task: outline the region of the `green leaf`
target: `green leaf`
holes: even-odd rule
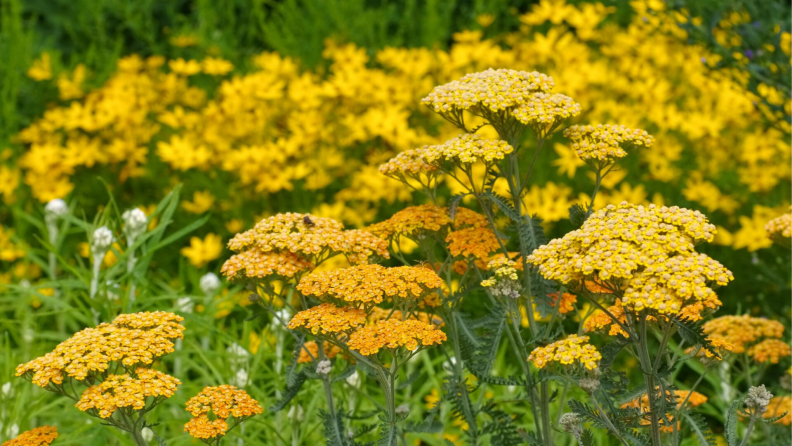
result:
[[[714,435],[707,424],[703,416],[696,413],[682,412],[682,415],[688,422],[692,431],[700,446],[716,446],[716,443]]]
[[[727,411],[725,423],[725,435],[728,445],[729,446],[739,446],[740,442],[739,436],[737,432],[737,427],[739,423],[738,414],[738,410],[742,407],[743,401],[739,399],[732,402]]]
[[[454,221],[458,207],[461,202],[470,193],[461,193],[455,195],[450,198],[449,203],[448,209],[450,219]]]
[[[327,442],[327,446],[349,446],[350,442],[347,438],[343,424],[342,417],[343,411],[339,409],[335,417],[331,417],[327,412],[320,408],[320,416],[323,420],[325,438]]]
[[[615,360],[618,354],[622,349],[630,344],[623,336],[618,336],[616,342],[612,342],[607,344],[600,349],[600,352],[602,356],[600,363],[600,367],[603,369],[609,369]]]
[[[768,418],[762,418],[761,421],[770,424],[774,423],[785,417],[788,413],[788,411],[785,411],[784,413],[778,416],[776,416]]]
[[[569,209],[569,218],[571,223],[575,229],[579,229],[583,224],[589,215],[588,211],[583,208],[580,204],[573,204]]]
[[[350,365],[338,375],[334,377],[331,381],[331,383],[333,383],[344,380],[351,376],[356,372],[357,366],[353,364],[354,365]]]
[[[714,353],[718,352],[711,344],[707,336],[703,331],[701,322],[694,323],[676,318],[671,318],[676,327],[681,338],[687,343],[691,345],[700,345]]]
[[[284,409],[292,399],[296,396],[308,377],[304,372],[300,372],[295,376],[293,385],[287,385],[280,400],[270,407],[270,412],[277,412]]]
[[[594,436],[591,430],[587,429],[584,429],[582,435],[581,433],[580,444],[583,446],[597,446],[595,443]]]

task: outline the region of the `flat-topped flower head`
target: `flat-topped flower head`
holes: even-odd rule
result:
[[[444,283],[440,277],[433,271],[427,268],[406,266],[390,268],[375,264],[362,265],[322,272],[315,272],[303,278],[297,288],[303,294],[345,302],[367,307],[382,303],[386,299],[402,302],[408,301],[415,303],[430,293],[442,287]]]
[[[496,297],[517,299],[520,295],[521,287],[516,267],[517,263],[504,256],[501,256],[489,261],[486,266],[486,270],[494,271],[494,275],[491,277],[482,281],[481,285],[487,288],[492,295]]]
[[[52,352],[17,367],[15,376],[24,376],[40,387],[47,387],[50,383],[61,386],[65,376],[81,381],[92,375],[106,371],[113,360],[127,367],[131,367],[137,364],[150,364],[157,358],[174,351],[174,339],[183,337],[184,327],[178,323],[184,319],[172,313],[158,311],[119,315],[111,324],[102,324],[97,327],[84,329],[60,344]]]
[[[748,356],[758,363],[764,363],[769,362],[773,364],[778,364],[781,358],[792,356],[792,348],[787,342],[777,339],[768,338],[750,347],[747,351]]]
[[[450,217],[448,208],[429,204],[409,207],[399,211],[386,220],[367,227],[366,231],[386,239],[396,236],[406,236],[417,240],[430,233],[438,234],[453,228],[459,229],[470,227],[486,227],[488,223],[485,216],[468,208],[458,207],[452,221]]]
[[[315,335],[336,334],[346,333],[361,325],[365,324],[366,318],[366,313],[362,310],[350,307],[339,307],[331,303],[324,303],[317,306],[301,311],[294,315],[288,325],[289,329],[296,330],[300,329],[308,331]]]
[[[299,364],[312,362],[318,358],[318,344],[314,341],[309,341],[304,343],[300,350],[297,362]],[[324,354],[326,359],[334,359],[338,354],[343,352],[342,348],[328,342],[324,342],[323,345]]]
[[[177,379],[164,373],[155,370],[144,368],[137,368],[134,374],[110,375],[101,383],[90,387],[83,392],[80,399],[75,405],[80,411],[91,412],[103,419],[112,416],[115,411],[120,408],[128,408],[132,410],[143,410],[147,403],[146,399],[150,397],[157,398],[168,398],[172,396],[181,382]]]
[[[222,266],[221,273],[230,280],[261,279],[272,276],[291,278],[298,274],[313,270],[314,264],[296,254],[289,252],[264,252],[255,245],[230,257]]]
[[[411,149],[401,152],[385,163],[379,166],[379,172],[387,176],[400,180],[405,177],[415,177],[421,174],[432,174],[437,168],[429,164],[424,159],[424,148],[417,148]]]
[[[490,229],[486,227],[471,227],[449,232],[446,238],[449,250],[452,256],[457,257],[468,257],[478,259],[483,259],[487,258],[493,253],[501,248],[497,235]]]
[[[518,121],[535,129],[542,137],[546,136],[549,131],[555,128],[564,120],[570,117],[578,116],[581,111],[581,106],[568,96],[561,94],[535,93],[529,97],[527,101],[515,108],[513,114]]]
[[[523,103],[535,92],[546,92],[554,88],[554,82],[551,77],[535,71],[531,72],[502,69],[489,69],[482,72],[467,74],[460,79],[434,88],[430,94],[420,101],[437,113],[444,114],[466,110],[478,113],[483,109],[494,112],[508,109]]]
[[[636,311],[651,309],[663,314],[679,314],[687,304],[698,304],[698,310],[715,308],[721,304],[709,284],[727,285],[733,278],[732,273],[721,264],[705,255],[695,253],[695,244],[700,241],[712,241],[716,228],[699,212],[676,207],[638,206],[624,202],[617,206],[611,205],[591,215],[580,228],[541,246],[528,256],[527,261],[536,266],[545,278],[566,284],[572,282],[599,281],[624,292],[622,304]],[[695,319],[700,316],[687,312],[684,316]]]
[[[576,363],[584,367],[588,370],[592,370],[597,368],[602,357],[595,347],[588,343],[590,337],[571,335],[569,337],[552,343],[546,346],[534,349],[529,356],[528,361],[533,363],[538,368],[543,368],[552,362],[556,362],[565,366],[572,365]]]
[[[359,230],[344,230],[343,224],[333,219],[317,217],[309,214],[285,213],[264,219],[255,225],[254,229],[238,234],[228,242],[228,246],[231,250],[239,252],[255,246],[262,253],[287,253],[297,254],[315,263],[337,254],[345,254],[352,263],[366,263],[373,254],[389,259],[387,244],[372,234]]]
[[[466,133],[449,140],[439,145],[428,145],[423,147],[423,159],[428,163],[444,171],[448,170],[447,163],[452,165],[471,164],[480,161],[489,164],[502,159],[508,154],[513,152],[514,148],[505,141],[484,138],[477,134]]]
[[[753,344],[766,338],[775,339],[780,339],[783,335],[785,328],[783,324],[777,321],[764,318],[754,317],[746,314],[740,316],[728,315],[719,317],[706,322],[702,327],[703,331],[712,338],[717,338],[722,339],[732,345],[734,353],[743,353]]]
[[[420,347],[438,345],[446,340],[446,335],[434,325],[422,321],[411,319],[406,320],[386,319],[359,329],[350,335],[347,346],[365,356],[377,354],[382,349],[394,350],[401,347],[413,351]]]
[[[193,417],[185,426],[184,430],[195,438],[205,440],[224,436],[228,429],[228,418],[233,418],[235,423],[237,424],[255,415],[263,413],[263,409],[258,402],[243,390],[229,385],[222,385],[213,387],[206,387],[197,395],[189,399],[186,404],[186,409]]]
[[[13,439],[3,442],[1,446],[49,446],[58,436],[56,427],[52,426],[42,426],[22,433]]]
[[[645,131],[640,129],[633,129],[619,125],[575,125],[571,126],[564,131],[564,136],[572,141],[572,147],[577,153],[580,158],[586,161],[594,160],[608,162],[612,162],[627,155],[626,149],[638,146],[650,147],[654,141],[653,137]]]
[[[765,226],[765,229],[772,240],[783,247],[790,247],[790,239],[792,239],[792,213],[787,213],[769,221]]]

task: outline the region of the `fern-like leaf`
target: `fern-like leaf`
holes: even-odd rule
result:
[[[739,436],[737,432],[737,427],[739,423],[738,414],[739,409],[742,407],[743,401],[738,399],[732,402],[727,411],[725,423],[725,435],[728,445],[729,446],[739,446],[740,442]]]
[[[297,394],[308,377],[302,370],[300,373],[296,374],[292,385],[287,385],[280,400],[277,401],[269,410],[273,412],[277,412],[284,409],[288,404]]]
[[[682,412],[682,416],[686,419],[692,431],[700,446],[716,446],[716,443],[714,435],[707,424],[703,416],[696,413]]]

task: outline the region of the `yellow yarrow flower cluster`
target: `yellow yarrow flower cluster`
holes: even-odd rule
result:
[[[290,252],[263,252],[256,245],[232,256],[224,263],[220,272],[230,280],[249,279],[262,279],[274,275],[290,278],[303,272],[312,270],[314,265],[298,255]]]
[[[261,252],[288,252],[318,261],[337,254],[344,254],[352,263],[365,263],[374,253],[388,259],[387,243],[370,233],[359,230],[344,230],[343,224],[332,219],[317,217],[309,214],[283,213],[262,220],[251,230],[238,234],[228,242],[229,249],[239,252],[254,246]]]
[[[611,162],[615,159],[628,155],[623,146],[639,146],[650,147],[655,139],[645,131],[617,125],[599,125],[572,125],[564,131],[564,136],[572,140],[572,147],[582,160],[595,160]]]
[[[716,318],[705,323],[702,327],[703,331],[712,339],[722,339],[732,345],[734,353],[743,353],[753,344],[767,338],[776,339],[780,339],[783,335],[785,328],[783,324],[777,321],[764,318],[753,317],[747,314],[742,316],[727,315]]]
[[[792,213],[787,213],[771,220],[765,225],[765,229],[772,240],[781,245],[787,247],[789,246],[792,235]]]
[[[315,272],[303,278],[297,288],[302,293],[307,296],[314,296],[368,307],[381,303],[387,298],[399,303],[406,301],[416,303],[432,292],[442,287],[444,283],[440,277],[433,271],[427,268],[406,266],[390,268],[375,264],[362,265],[322,272]]]
[[[395,319],[385,319],[360,329],[351,334],[347,345],[349,349],[356,351],[365,356],[374,355],[382,349],[396,349],[402,346],[408,350],[415,350],[420,346],[424,347],[434,345],[438,345],[446,340],[446,335],[433,325],[419,320],[409,319],[403,321]]]
[[[482,281],[481,285],[489,290],[488,292],[495,297],[499,297],[517,299],[520,295],[521,286],[518,281],[519,279],[517,272],[517,265],[522,266],[504,255],[493,257],[487,264],[485,270],[494,271],[494,275],[489,278]]]
[[[557,362],[563,365],[571,365],[576,361],[588,370],[592,370],[597,368],[602,357],[595,347],[588,343],[590,337],[571,335],[569,337],[552,343],[544,347],[538,347],[532,351],[529,356],[528,361],[533,363],[537,368],[543,368],[551,362]]]
[[[108,370],[111,362],[118,362],[127,368],[139,364],[151,364],[157,358],[174,351],[173,339],[182,338],[183,326],[178,323],[184,319],[174,314],[165,312],[145,312],[118,316],[112,324],[102,324],[95,328],[89,328],[81,331],[57,346],[52,352],[16,367],[16,376],[24,376],[40,387],[46,387],[51,384],[62,385],[65,375],[80,381]]]
[[[288,328],[293,330],[302,329],[308,330],[315,335],[337,334],[346,333],[366,323],[366,313],[362,310],[350,307],[339,307],[330,303],[324,303],[299,312],[294,315],[288,325]]]
[[[133,374],[115,375],[109,375],[102,383],[90,387],[82,393],[81,398],[75,405],[81,411],[93,413],[103,419],[112,416],[115,411],[120,408],[129,408],[133,410],[143,410],[146,406],[146,398],[152,397],[157,398],[170,398],[181,383],[178,379],[158,371],[145,368],[137,368]]]
[[[732,273],[716,261],[703,254],[695,254],[695,243],[702,240],[712,241],[715,229],[701,213],[675,207],[637,206],[624,202],[618,206],[611,205],[591,215],[581,228],[538,248],[527,258],[528,262],[536,266],[545,278],[563,283],[578,282],[593,278],[610,283],[624,292],[622,303],[634,311],[651,309],[663,314],[678,314],[687,303],[701,303],[704,307],[713,309],[721,304],[708,284],[713,282],[723,286],[733,279]]]
[[[539,132],[540,136],[546,136],[547,132],[555,127],[567,118],[577,116],[581,113],[581,106],[568,96],[561,94],[536,93],[530,96],[527,101],[518,107],[513,111],[514,117],[523,124],[531,126]]]
[[[208,439],[225,435],[228,428],[227,419],[233,417],[237,424],[255,415],[263,413],[263,409],[260,404],[243,390],[230,385],[222,385],[213,387],[206,387],[197,395],[189,399],[186,404],[186,409],[193,417],[185,426],[184,430],[194,437],[200,439]],[[209,414],[213,415],[215,419],[209,419]]]
[[[460,79],[434,88],[430,94],[421,100],[422,104],[429,106],[435,112],[442,113],[465,110],[473,108],[485,108],[490,111],[495,112],[501,111],[522,103],[533,93],[550,91],[555,83],[552,78],[546,75],[535,71],[531,72],[503,69],[489,69],[482,72],[467,74]]]
[[[22,433],[13,439],[3,442],[1,446],[49,446],[58,436],[56,427],[52,426],[42,426]]]
[[[496,160],[502,160],[507,154],[512,153],[514,149],[506,141],[487,139],[477,134],[466,133],[449,140],[439,145],[428,145],[423,147],[421,155],[423,160],[428,164],[441,167],[444,162],[455,164],[470,164],[479,161],[490,163]]]

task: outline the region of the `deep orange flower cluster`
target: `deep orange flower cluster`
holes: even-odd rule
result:
[[[533,350],[529,356],[528,361],[532,362],[537,368],[543,368],[551,362],[557,362],[564,365],[570,365],[577,361],[588,370],[592,370],[597,368],[602,356],[593,345],[588,344],[589,336],[582,336],[570,335],[569,337],[552,343],[543,347],[538,347]]]
[[[2,443],[2,446],[49,446],[58,436],[56,427],[52,426],[42,426],[22,433],[15,438]]]
[[[747,314],[739,316],[729,315],[716,318],[705,323],[702,328],[705,333],[712,339],[722,339],[732,345],[734,353],[744,353],[753,344],[765,338],[771,338],[778,339],[782,337],[785,329],[784,325],[777,321],[764,318],[753,317]]]
[[[583,328],[585,332],[597,331],[609,327],[609,336],[615,336],[620,335],[628,338],[628,334],[623,330],[619,324],[614,322],[610,315],[601,310],[595,310],[584,322]],[[627,322],[623,307],[620,299],[616,299],[613,305],[607,308],[608,312],[616,318],[621,323],[626,325]]]
[[[231,250],[240,252],[255,246],[261,252],[287,252],[303,256],[308,259],[339,254],[345,254],[352,263],[366,263],[373,254],[388,258],[387,243],[370,233],[359,230],[344,230],[343,224],[332,219],[317,217],[309,214],[283,213],[262,220],[251,230],[238,234],[229,241],[228,246]]]
[[[574,311],[574,305],[577,301],[577,296],[573,294],[569,293],[562,293],[560,303],[558,301],[558,292],[547,295],[551,298],[551,306],[559,305],[559,314],[565,314]]]
[[[83,392],[80,399],[74,406],[83,412],[94,411],[101,418],[108,418],[119,408],[131,408],[135,410],[143,410],[146,405],[146,398],[151,397],[160,398],[170,398],[181,383],[178,379],[158,371],[145,368],[137,368],[133,374],[115,375],[109,375],[102,383],[90,387]]]
[[[335,334],[346,333],[361,325],[365,324],[366,318],[366,313],[362,310],[350,307],[338,307],[331,303],[323,303],[323,304],[303,310],[294,315],[288,325],[288,329],[302,329],[309,330],[313,335],[322,334]]]
[[[296,254],[289,252],[264,252],[259,248],[254,246],[246,250],[232,256],[224,263],[221,269],[222,274],[231,280],[244,278],[251,279],[262,279],[273,275],[290,278],[302,272],[313,270],[313,264]]]
[[[349,349],[357,351],[361,354],[367,356],[378,353],[380,349],[396,349],[402,346],[408,350],[414,350],[421,346],[438,345],[446,340],[446,335],[432,324],[412,319],[402,321],[395,319],[385,319],[360,329],[351,334],[347,344]]]
[[[16,376],[24,376],[40,387],[46,387],[51,383],[58,385],[63,382],[64,374],[77,380],[85,380],[91,373],[107,371],[110,361],[120,362],[126,367],[131,367],[137,364],[150,364],[157,358],[174,351],[173,339],[182,338],[183,326],[179,324],[184,318],[172,313],[157,311],[120,315],[110,324],[102,324],[94,328],[84,329],[60,344],[52,352],[16,367]]]
[[[679,315],[685,305],[696,303],[701,304],[696,308],[718,308],[720,302],[709,284],[725,285],[734,278],[732,273],[717,261],[695,251],[695,242],[702,240],[712,241],[715,229],[700,212],[675,207],[637,206],[623,202],[618,206],[610,205],[589,217],[581,228],[536,249],[528,258],[528,262],[537,266],[545,278],[563,283],[596,279],[613,285],[624,292],[622,303],[633,311],[649,309],[665,314]]]
[[[223,385],[214,387],[206,387],[197,395],[189,399],[186,404],[186,409],[193,417],[185,426],[184,430],[195,438],[206,439],[224,435],[228,428],[227,419],[232,416],[237,422],[264,412],[262,408],[257,401],[248,395],[244,390],[228,385]],[[210,413],[214,416],[213,420],[209,418]]]
[[[306,296],[310,295],[366,306],[382,303],[387,298],[417,301],[431,292],[442,287],[444,283],[435,272],[427,268],[406,266],[389,268],[376,264],[362,265],[322,272],[315,272],[303,278],[297,288]]]
[[[309,363],[314,361],[318,356],[318,344],[314,341],[308,341],[303,344],[303,348],[300,349],[299,355],[297,363]],[[333,359],[340,353],[343,351],[341,348],[328,342],[324,342],[323,345],[324,354],[327,359]]]
[[[572,125],[564,131],[564,136],[572,140],[572,147],[582,160],[595,160],[611,162],[615,159],[624,157],[628,154],[622,146],[638,146],[651,147],[654,138],[644,130],[628,128],[624,126],[598,124],[600,125]]]
[[[494,252],[501,248],[497,235],[490,229],[486,227],[471,227],[449,232],[446,238],[448,248],[453,257],[472,257],[476,259],[483,259],[487,258]]]

